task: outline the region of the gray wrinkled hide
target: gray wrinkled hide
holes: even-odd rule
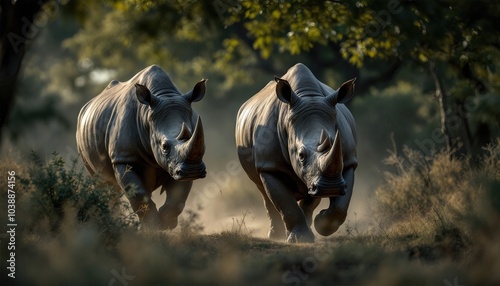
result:
[[[271,82],[241,106],[236,120],[236,142],[240,161],[245,171],[261,192],[271,221],[270,238],[286,239],[290,242],[314,242],[314,236],[310,228],[312,221],[312,213],[319,203],[322,197],[328,197],[330,204],[329,208],[320,212],[315,219],[315,228],[321,235],[328,235],[336,231],[345,219],[352,192],[354,180],[354,171],[357,166],[355,122],[350,112],[342,102],[348,101],[354,90],[354,80],[349,81],[336,91],[317,80],[308,68],[302,64],[297,64],[288,70],[282,78]],[[337,130],[340,135],[341,153],[343,165],[333,169],[340,171],[334,177],[325,175],[321,170],[319,162],[324,159],[335,137]],[[280,80],[283,86],[290,86],[296,97],[280,99],[277,91]],[[320,183],[324,186],[322,192],[319,196],[310,195]],[[323,141],[326,147],[319,147]]]
[[[91,175],[99,174],[104,181],[126,191],[132,206],[146,226],[168,228],[175,228],[178,216],[182,211],[194,179],[203,178],[206,173],[202,157],[204,152],[203,129],[198,115],[191,107],[191,102],[201,100],[205,91],[205,79],[198,83],[192,91],[182,94],[160,67],[153,65],[141,71],[128,81],[124,82],[113,81],[97,96],[84,105],[79,114],[76,137],[78,149],[85,166]],[[167,200],[158,212],[151,198],[151,192],[160,187],[167,192]]]

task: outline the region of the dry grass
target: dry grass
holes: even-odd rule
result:
[[[388,232],[393,235],[406,236],[410,235],[441,240],[441,236],[454,235],[460,245],[473,238],[478,221],[487,221],[494,217],[499,207],[498,202],[491,201],[489,197],[497,195],[500,178],[500,149],[498,143],[487,147],[485,156],[476,160],[467,157],[457,158],[453,156],[451,151],[443,151],[427,157],[418,151],[405,148],[401,157],[394,152],[387,158],[386,163],[395,166],[395,172],[385,174],[386,182],[375,191],[379,209],[386,221]]]
[[[500,233],[497,229],[500,215],[500,142],[488,148],[485,157],[475,161],[468,158],[454,158],[444,151],[426,159],[414,150],[405,149],[403,155],[392,154],[387,161],[397,167],[394,172],[386,175],[386,182],[376,190],[383,230],[379,233],[364,233],[357,230],[354,223],[347,236],[335,236],[310,244],[292,245],[253,237],[246,225],[247,214],[233,221],[232,228],[218,233],[202,234],[203,228],[199,221],[199,215],[204,210],[190,210],[182,215],[179,228],[173,231],[139,231],[123,222],[123,218],[111,216],[113,204],[99,203],[113,199],[115,195],[100,188],[74,167],[64,165],[56,155],[48,164],[39,161],[20,162],[17,156],[1,160],[0,171],[2,175],[12,168],[24,179],[18,183],[18,217],[20,224],[17,235],[17,284],[22,285],[184,285],[332,285],[442,285],[499,284],[500,276],[497,272],[500,267]],[[0,206],[5,209],[6,186],[2,180]],[[2,264],[2,285],[7,276]],[[6,242],[2,238],[1,248],[6,250]]]

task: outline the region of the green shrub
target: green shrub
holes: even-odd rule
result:
[[[75,219],[78,227],[91,226],[97,228],[98,232],[103,234],[103,238],[112,242],[116,240],[122,230],[137,226],[133,216],[127,216],[122,210],[128,207],[121,198],[123,194],[119,192],[114,188],[101,184],[98,177],[88,177],[82,170],[78,170],[76,160],[68,168],[61,157],[54,153],[50,161],[45,165],[35,153],[32,160],[27,169],[27,174],[20,174],[20,190],[23,194],[19,202],[22,213],[27,215],[22,221],[30,232],[40,235],[51,233],[57,233],[60,229],[64,220]]]

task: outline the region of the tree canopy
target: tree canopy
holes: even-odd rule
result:
[[[205,77],[218,84],[213,94],[220,101],[237,101],[285,70],[298,61],[306,63],[322,81],[334,86],[349,78],[358,77],[357,88],[359,94],[369,94],[370,90],[384,88],[401,79],[412,82],[431,98],[440,111],[442,138],[435,140],[451,148],[461,141],[464,145],[462,151],[467,152],[487,142],[498,133],[500,114],[498,88],[500,80],[496,67],[499,63],[500,36],[496,30],[500,25],[500,5],[494,1],[407,1],[389,0],[285,1],[275,0],[153,1],[135,0],[102,2],[92,1],[64,3],[46,28],[45,34],[60,33],[51,42],[63,53],[49,68],[50,76],[43,76],[47,69],[24,68],[46,87],[42,93],[64,93],[66,98],[88,98],[95,95],[106,81],[115,78],[126,79],[147,64],[158,63],[179,79],[179,88],[186,90],[192,85],[193,80]],[[47,42],[43,35],[38,40]]]

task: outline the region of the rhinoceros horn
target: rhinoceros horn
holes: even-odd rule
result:
[[[318,143],[317,151],[319,152],[323,152],[331,148],[331,141],[326,132],[322,129],[319,142]]]
[[[190,135],[189,131],[185,123],[183,121],[181,128],[181,130],[179,134],[176,138],[178,140],[185,140],[189,139]]]
[[[193,133],[191,137],[188,141],[184,143],[185,157],[189,161],[200,161],[205,151],[204,138],[203,128],[200,116],[198,116],[197,122]]]
[[[320,166],[320,171],[324,174],[328,176],[335,176],[339,175],[342,171],[343,167],[342,148],[341,143],[341,137],[337,129],[333,144],[328,152],[320,157],[319,168]],[[324,144],[320,144],[319,148]],[[323,131],[322,134],[323,136]]]

